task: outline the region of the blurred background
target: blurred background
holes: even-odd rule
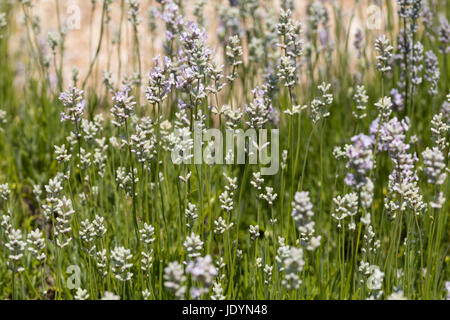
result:
[[[128,20],[128,0],[39,0],[31,2],[32,6],[28,13],[33,22],[38,45],[44,56],[51,57],[51,51],[48,44],[49,33],[58,35],[59,29],[66,33],[64,41],[65,50],[62,67],[65,84],[72,76],[72,68],[77,67],[81,78],[88,72],[90,62],[95,54],[101,37],[101,45],[92,75],[91,85],[99,83],[104,70],[110,71],[115,82],[119,75],[131,75],[137,70],[133,45],[133,29]],[[175,1],[188,19],[200,22],[207,31],[209,44],[216,54],[216,59],[223,60],[223,46],[217,42],[226,41],[227,28],[234,28],[234,23],[243,29],[250,28],[253,20],[243,21],[241,17],[248,2],[262,2],[266,4],[248,15],[263,16],[263,21],[277,21],[280,0],[247,1],[243,0],[180,0]],[[322,44],[329,42],[334,45],[335,35],[329,33],[337,23],[350,34],[349,44],[353,41],[358,29],[371,33],[374,37],[381,33],[387,23],[385,8],[380,1],[367,0],[363,1],[348,0],[332,1],[319,1],[297,0],[292,2],[296,15],[306,26],[308,17],[308,7],[314,2],[320,2],[327,10],[328,28],[324,27],[320,34]],[[158,54],[164,54],[165,23],[160,15],[161,4],[155,0],[141,0],[139,10],[140,22],[138,30],[143,77],[152,65],[152,58]],[[24,24],[25,10],[16,10],[14,14],[15,22],[11,27],[14,41],[11,50],[14,55],[26,58],[27,38],[27,31]],[[56,83],[56,76],[54,72],[50,74],[51,83]],[[27,64],[19,64],[16,69],[20,73]],[[248,43],[243,39],[244,52],[248,52]],[[102,31],[100,22],[103,16],[105,23]],[[108,7],[107,12],[103,13],[105,2]],[[340,12],[339,17],[333,12]],[[118,38],[122,39],[120,46]],[[245,39],[244,30],[242,35]]]

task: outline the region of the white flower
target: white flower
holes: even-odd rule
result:
[[[445,182],[446,176],[445,170],[446,166],[445,162],[445,158],[442,152],[436,147],[432,149],[428,148],[422,153],[425,169],[425,173],[428,178],[428,183],[433,184],[441,185]]]
[[[44,240],[42,232],[37,228],[35,230],[30,232],[27,237],[28,249],[36,259],[37,261],[41,262],[45,260],[46,259],[46,255],[43,251],[45,248],[45,240]]]
[[[222,234],[226,231],[233,227],[234,224],[233,223],[227,224],[225,220],[221,217],[218,217],[214,222],[215,227],[214,232],[214,233],[218,234]]]
[[[277,194],[273,192],[273,188],[269,187],[265,187],[265,193],[261,193],[260,196],[260,198],[266,200],[270,206],[271,205],[272,205],[275,200],[276,200],[277,196]]]
[[[390,61],[390,60],[392,56],[392,51],[394,48],[390,45],[390,41],[385,35],[381,35],[383,36],[378,37],[375,42],[375,48],[377,52],[376,61],[377,59],[376,69],[383,73],[385,73],[391,70]]]
[[[104,295],[101,300],[120,300],[120,296],[114,294],[108,291],[105,291]]]
[[[152,255],[153,251],[151,249],[150,252],[148,252],[142,251],[141,254],[142,255],[141,262],[141,270],[147,273],[148,272],[149,272],[153,264],[153,259]]]
[[[228,191],[226,190],[219,195],[219,200],[221,204],[221,208],[226,212],[230,212],[233,211],[233,200]]]
[[[291,215],[297,225],[301,225],[304,220],[311,218],[314,214],[312,210],[313,206],[309,196],[309,192],[302,191],[300,192],[296,192],[294,196],[294,200],[292,203],[292,211]]]
[[[178,299],[182,299],[184,297],[186,289],[184,282],[186,281],[186,277],[184,274],[183,266],[176,261],[168,263],[168,265],[164,270],[164,280],[165,280],[164,284],[165,288],[174,293]]]
[[[196,205],[193,204],[189,202],[186,209],[185,210],[185,216],[187,221],[188,221],[186,225],[189,229],[192,229],[194,225],[194,222],[197,218],[198,220],[198,211]]]
[[[68,154],[67,149],[66,149],[64,144],[59,147],[55,145],[54,147],[55,149],[56,160],[59,162],[63,162],[65,163],[69,162],[72,156],[71,154]]]
[[[0,184],[0,198],[4,201],[6,202],[9,199],[10,195],[10,191],[8,183],[3,183],[5,184]]]
[[[389,118],[389,117],[392,112],[392,106],[393,106],[391,97],[386,97],[381,98],[375,105],[379,111],[379,112],[381,116],[384,121]]]
[[[298,105],[294,105],[293,104],[292,109],[288,109],[284,111],[284,113],[289,115],[292,116],[296,114],[300,114],[301,112],[302,111],[308,108],[308,106],[306,105],[302,106]]]
[[[212,260],[210,255],[203,257],[198,257],[195,261],[190,261],[186,269],[186,272],[192,275],[192,279],[195,281],[198,281],[205,285],[210,285],[217,274],[217,270],[213,264],[212,265]]]
[[[203,287],[193,287],[191,290],[191,294],[194,299],[209,291],[209,287],[210,287],[214,279],[218,274],[217,270],[212,262],[211,256],[208,255],[204,257],[198,257],[195,261],[190,261],[186,269],[187,273],[191,274],[193,281],[197,281],[201,283]]]
[[[84,289],[80,288],[77,288],[76,294],[74,298],[76,300],[87,300],[89,297],[88,291]]]
[[[223,294],[223,289],[220,283],[219,282],[215,282],[212,289],[214,294],[211,297],[212,300],[225,300],[225,296]]]
[[[253,178],[250,183],[254,187],[259,191],[260,191],[264,183],[264,178],[262,178],[261,173],[262,172],[254,172],[253,174]]]
[[[282,284],[289,290],[297,289],[301,283],[299,278],[298,273],[302,271],[305,264],[303,257],[303,250],[300,248],[290,247],[286,247],[282,259],[283,269],[285,273],[284,279],[282,280]]]
[[[67,246],[71,242],[72,238],[71,233],[72,229],[70,225],[72,215],[76,212],[73,210],[72,201],[64,196],[62,199],[57,201],[56,206],[55,213],[57,214],[56,219],[56,224],[54,227],[55,231],[54,232],[57,238],[56,243],[58,247],[63,248]]]
[[[129,270],[132,268],[133,264],[128,262],[132,257],[130,250],[125,248],[121,246],[116,246],[111,252],[111,267],[112,271],[115,275],[114,277],[120,281],[124,282],[131,280],[133,274]]]
[[[97,267],[102,277],[104,277],[108,274],[107,269],[107,262],[106,249],[104,249],[95,253],[97,254],[95,255]]]
[[[187,253],[189,258],[192,259],[196,258],[196,257],[200,256],[200,251],[201,251],[203,247],[203,243],[201,240],[200,236],[196,235],[193,231],[190,236],[187,236],[187,237],[183,244]]]
[[[153,226],[146,223],[144,223],[144,227],[141,229],[139,231],[141,237],[141,241],[145,243],[147,245],[151,245],[154,241],[155,239],[154,234],[154,230],[155,230]]]
[[[322,83],[318,88],[321,94],[321,96],[315,99],[311,103],[311,116],[313,123],[317,123],[317,122],[330,116],[330,111],[329,113],[328,107],[332,104],[334,99],[332,94],[328,93],[331,87],[331,84]]]
[[[26,242],[22,241],[22,234],[21,230],[15,229],[11,229],[7,236],[7,241],[5,246],[9,251],[8,259],[9,261],[8,266],[15,272],[21,272],[25,269],[20,265],[26,245]]]
[[[254,240],[256,240],[260,235],[259,229],[259,225],[254,225],[256,226],[250,225],[249,230],[251,239]]]
[[[404,295],[403,291],[402,290],[398,290],[400,291],[394,292],[386,299],[389,300],[408,300]]]
[[[381,272],[380,268],[379,267],[375,265],[371,265],[369,268],[370,273],[371,271],[371,275],[368,279],[367,284],[368,289],[373,290],[381,290],[383,282],[384,276],[384,272]]]
[[[273,266],[268,265],[266,264],[263,270],[265,275],[264,282],[266,285],[270,284],[272,277]]]
[[[147,289],[146,289],[142,291],[142,295],[144,300],[148,300],[150,296],[150,291]]]

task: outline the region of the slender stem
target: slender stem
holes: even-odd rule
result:
[[[107,9],[106,0],[103,1],[103,6],[100,26],[100,35],[96,51],[94,57],[91,61],[89,66],[88,71],[84,80],[82,83],[82,88],[84,89],[91,74],[93,70],[93,68],[99,55],[101,48],[103,38],[104,30],[104,24],[105,26],[104,20],[106,13],[106,7]]]

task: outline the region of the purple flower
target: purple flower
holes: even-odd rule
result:
[[[359,134],[351,139],[353,143],[351,147],[347,151],[347,157],[348,161],[345,167],[351,170],[347,175],[345,179],[345,183],[350,186],[358,188],[362,187],[366,184],[368,176],[373,167],[373,156],[372,152],[374,141],[372,137],[363,134]]]
[[[169,57],[164,57],[162,60],[162,66],[160,60],[160,56],[157,56],[154,60],[154,68],[150,72],[148,76],[149,77],[148,86],[146,90],[146,97],[148,101],[152,104],[158,103],[165,99],[170,91],[171,87],[175,85],[175,81],[174,76],[172,72],[172,63]]]
[[[390,94],[392,98],[393,106],[395,109],[395,111],[401,111],[404,107],[404,100],[403,96],[399,91],[397,88],[391,90]]]

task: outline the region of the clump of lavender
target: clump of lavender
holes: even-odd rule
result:
[[[154,60],[154,68],[150,72],[148,78],[148,85],[146,89],[146,97],[150,104],[160,104],[168,95],[170,91],[171,86],[175,84],[173,75],[172,70],[172,63],[170,58],[164,56],[162,63],[160,62],[160,58],[158,55]]]
[[[427,37],[432,38],[431,32],[433,27],[433,12],[432,12],[428,3],[428,0],[424,0],[422,3],[422,9],[421,14],[422,18],[422,22],[424,26],[424,30],[427,36]]]
[[[0,125],[3,125],[7,123],[7,112],[4,110],[0,109]],[[3,132],[4,130],[4,128],[0,127],[0,132]]]
[[[71,220],[72,216],[75,212],[72,205],[72,201],[64,196],[62,199],[57,202],[55,211],[56,215],[56,224],[54,227],[54,234],[56,238],[56,243],[58,247],[63,248],[69,245],[72,240],[72,237],[71,233],[72,229],[70,225]]]
[[[156,146],[157,142],[155,131],[151,123],[151,120],[147,117],[140,120],[140,123],[136,124],[135,132],[130,138],[131,148],[131,152],[136,155],[136,160],[144,166],[144,169],[150,169],[150,164],[151,160],[155,158],[156,152]]]
[[[260,199],[262,199],[266,200],[269,206],[272,206],[277,197],[277,193],[274,193],[274,189],[271,187],[265,187],[265,192],[262,192],[259,196]]]
[[[403,212],[409,207],[415,214],[419,214],[425,208],[419,188],[417,184],[418,179],[414,167],[418,159],[416,155],[408,152],[410,146],[406,141],[406,133],[409,129],[409,119],[405,118],[401,122],[394,118],[385,124],[381,132],[381,139],[383,146],[389,153],[389,155],[394,164],[394,168],[389,176],[388,191],[385,201],[385,209],[395,218],[398,212]]]
[[[448,148],[450,147],[450,143],[447,139],[448,132],[450,128],[450,121],[446,120],[444,115],[445,114],[441,112],[433,116],[431,123],[431,130],[433,139],[435,143],[441,152],[445,154],[446,150],[450,151]]]
[[[228,224],[222,217],[218,217],[214,222],[214,233],[217,235],[223,235],[225,232],[233,227],[234,223],[230,223]]]
[[[1,201],[6,203],[10,197],[11,193],[8,182],[3,184],[0,184],[0,199]]]
[[[176,261],[169,263],[164,269],[164,284],[165,288],[172,292],[177,299],[183,299],[186,291],[185,281],[186,283],[186,277],[184,273],[183,265]]]
[[[314,214],[312,210],[313,206],[310,199],[309,192],[301,191],[296,193],[294,197],[294,201],[292,203],[292,211],[291,215],[295,221],[296,225],[301,226],[304,220],[310,219]]]
[[[366,90],[363,85],[359,85],[356,87],[356,91],[353,97],[353,99],[356,105],[356,110],[353,111],[353,114],[356,119],[363,119],[367,116],[366,109],[369,97],[368,98]]]
[[[441,24],[439,30],[439,41],[441,42],[440,51],[445,55],[449,54],[450,52],[450,26],[448,21],[445,17],[441,17]]]
[[[428,148],[422,153],[425,170],[425,173],[428,178],[427,182],[431,184],[441,185],[445,182],[446,176],[445,167],[446,169],[445,158],[443,154],[437,147],[433,147],[432,149]]]
[[[354,38],[353,45],[356,50],[358,53],[358,58],[361,58],[362,54],[362,50],[364,46],[364,36],[362,30],[359,28],[358,28],[354,36]]]
[[[132,267],[134,265],[128,261],[132,258],[131,251],[121,246],[116,246],[111,252],[111,269],[113,273],[115,278],[122,282],[130,281],[133,275],[133,273],[129,271]]]
[[[7,26],[7,24],[6,13],[2,12],[0,12],[0,39],[4,38],[3,37],[3,33]]]
[[[252,91],[254,97],[253,101],[246,105],[245,109],[248,121],[245,123],[250,127],[255,129],[259,129],[263,128],[269,119],[269,110],[273,107],[270,105],[266,105],[265,92],[257,87]]]
[[[385,35],[381,35],[383,36],[378,37],[375,42],[375,50],[377,51],[376,62],[376,69],[382,73],[383,74],[387,73],[387,72],[391,71],[392,68],[390,64],[390,61],[392,57],[392,53],[393,49],[394,49],[390,43],[390,41]]]
[[[284,272],[284,277],[281,283],[289,290],[293,290],[298,289],[302,281],[300,279],[298,274],[302,271],[305,264],[303,254],[303,250],[300,248],[291,247],[285,244],[284,238],[279,238],[279,247],[277,251],[276,259],[278,266],[280,272]]]
[[[438,59],[434,52],[430,50],[425,53],[425,79],[428,83],[429,81],[429,86],[428,93],[432,96],[436,95],[438,92],[438,84],[440,77],[440,71]]]
[[[223,295],[224,293],[222,286],[219,282],[215,282],[213,285],[213,286],[212,290],[214,294],[211,296],[211,300],[225,300],[226,297]]]
[[[183,28],[184,24],[183,16],[181,15],[179,6],[172,0],[164,0],[160,2],[162,6],[161,10],[157,14],[158,17],[161,17],[165,24],[166,29],[165,34],[165,42],[164,47],[168,55],[171,56],[174,54],[173,42],[180,34]]]
[[[203,244],[204,244],[200,237],[193,232],[191,234],[186,237],[186,239],[183,244],[185,248],[188,258],[192,260],[200,256],[203,248]]]
[[[172,153],[172,159],[175,164],[187,163],[191,159],[194,157],[192,152],[194,145],[194,141],[192,138],[192,134],[189,127],[183,127],[181,128],[177,128],[177,134],[170,134],[167,139],[169,140],[170,147],[169,147]],[[164,140],[164,134],[163,137]]]
[[[320,244],[321,236],[314,237],[315,229],[315,222],[311,220],[314,214],[312,210],[313,206],[309,196],[309,192],[296,192],[294,199],[292,203],[292,210],[291,215],[294,220],[297,228],[300,233],[300,238],[304,245],[306,246],[307,250],[312,251],[317,248]]]
[[[302,28],[302,24],[298,21],[294,21],[291,17],[292,13],[290,9],[286,10],[281,9],[280,14],[279,21],[277,27],[278,33],[282,38],[282,42],[277,44],[282,50],[285,56],[291,57],[294,61],[304,53],[303,42],[301,35],[303,32]]]
[[[313,123],[317,123],[317,122],[330,116],[330,112],[329,112],[328,108],[333,102],[333,96],[330,92],[331,84],[323,83],[318,86],[319,92],[320,92],[320,96],[314,99],[311,103],[311,116]]]
[[[222,82],[221,81],[224,76],[223,71],[223,69],[224,65],[215,66],[210,64],[209,67],[209,76],[211,80],[211,85],[207,86],[205,90],[210,93],[216,95],[225,87],[226,83]]]
[[[251,240],[257,240],[260,236],[260,234],[259,225],[250,225],[249,230]]]
[[[415,33],[417,30],[417,20],[419,19],[422,7],[422,0],[397,0],[398,6],[398,13],[399,17],[403,19],[404,23],[408,29],[407,32],[410,33]]]
[[[350,221],[348,224],[348,229],[351,231],[355,230],[356,226],[355,221],[355,216],[359,213],[358,208],[358,196],[354,191],[343,196],[338,195],[338,196],[332,199],[336,207],[332,215],[332,216],[338,223],[337,227],[340,229],[344,221],[348,217],[350,217]]]
[[[412,58],[411,80],[411,81],[413,85],[413,94],[415,89],[415,88],[422,83],[422,73],[423,67],[422,63],[423,59],[423,54],[424,48],[421,42],[417,42],[414,46]]]
[[[11,229],[7,236],[7,241],[4,246],[9,250],[8,261],[8,265],[11,270],[15,273],[19,273],[25,271],[22,260],[26,246],[26,242],[23,239],[22,235],[22,231],[18,229]]]
[[[404,106],[404,98],[403,93],[402,93],[397,89],[395,88],[390,91],[391,98],[391,102],[392,100],[394,110],[398,111],[403,110]]]
[[[46,257],[45,248],[46,246],[42,231],[40,231],[37,227],[36,229],[30,232],[27,237],[28,249],[29,253],[30,251],[32,255],[38,262],[42,262],[45,261]]]
[[[216,268],[212,262],[211,256],[209,255],[203,257],[199,257],[194,261],[190,261],[186,268],[186,272],[192,276],[192,280],[201,284],[201,287],[195,287],[197,286],[191,288],[191,295],[194,299],[198,298],[202,295],[209,292],[209,289],[218,273]]]
[[[124,190],[125,191],[127,196],[134,197],[137,195],[134,191],[134,187],[139,180],[139,178],[137,175],[137,168],[131,169],[131,171],[126,171],[128,170],[124,167],[118,167],[116,171],[116,181],[119,188]]]
[[[42,205],[42,209],[44,210],[44,215],[47,221],[55,213],[57,209],[57,204],[59,200],[60,195],[63,190],[62,183],[62,179],[61,175],[57,175],[52,179],[50,179],[48,184],[44,186],[47,194],[45,201]]]
[[[83,91],[78,89],[74,87],[72,87],[65,91],[60,94],[59,99],[62,103],[66,110],[63,112],[61,112],[61,121],[66,121],[68,120],[73,122],[75,126],[75,132],[77,136],[80,136],[79,128],[79,124],[83,115],[84,111],[86,108],[86,100],[83,99]]]
[[[375,105],[379,112],[379,118],[381,118],[382,123],[386,122],[390,116],[392,112],[392,106],[393,106],[391,97],[382,97]]]
[[[282,56],[284,57],[281,57],[279,62],[277,75],[283,82],[285,87],[291,88],[295,85],[296,79],[296,67],[295,62],[291,58],[287,56]]]
[[[95,240],[100,239],[106,233],[106,229],[104,225],[104,218],[98,215],[95,215],[94,220],[90,221],[86,219],[81,222],[80,231],[79,230],[80,239],[88,245],[87,249],[89,254],[92,254],[96,248]]]
[[[205,29],[200,28],[197,24],[191,21],[186,24],[185,31],[181,32],[180,38],[183,48],[183,57],[186,62],[192,73],[192,77],[197,80],[204,78],[209,71],[209,63],[212,53],[212,52],[208,47],[206,43],[206,33]]]
[[[141,240],[144,245],[145,249],[141,251],[141,269],[147,276],[150,271],[153,264],[153,250],[151,247],[155,239],[154,235],[154,231],[155,231],[153,226],[146,223],[145,222],[143,228],[139,230]]]
[[[128,14],[129,16],[128,18],[130,22],[133,26],[138,26],[141,20],[141,19],[139,15],[140,0],[127,0],[128,6],[129,6],[129,10]]]
[[[56,54],[56,50],[59,44],[60,40],[58,34],[54,32],[49,32],[47,37],[47,41],[50,48],[52,52],[53,56],[57,55]]]
[[[230,38],[226,47],[226,55],[228,63],[232,68],[231,72],[227,77],[227,78],[229,82],[233,82],[237,79],[238,75],[237,71],[238,66],[242,64],[243,63],[242,59],[243,53],[240,38],[236,35],[235,35]]]
[[[198,211],[197,206],[191,203],[188,203],[188,204],[185,210],[185,217],[187,221],[186,226],[190,229],[192,229],[194,225],[195,220],[198,219]]]
[[[113,124],[119,127],[123,126],[130,116],[135,112],[135,108],[136,102],[134,101],[134,97],[129,95],[130,90],[127,87],[124,91],[118,91],[113,97],[114,106],[111,109],[111,113],[114,117]]]
[[[357,189],[359,189],[366,185],[368,180],[368,177],[374,165],[373,160],[373,155],[372,153],[374,142],[372,138],[363,134],[359,134],[351,139],[352,143],[351,147],[347,149],[346,155],[347,161],[346,168],[350,170],[345,179],[346,184]]]

